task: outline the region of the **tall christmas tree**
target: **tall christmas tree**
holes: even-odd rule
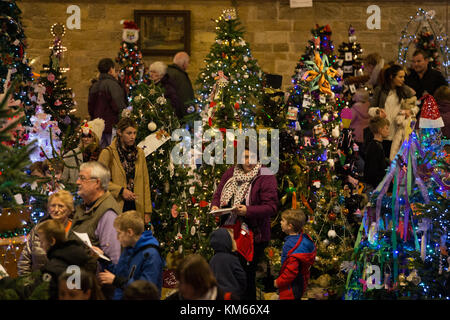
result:
[[[181,252],[198,252],[209,259],[213,253],[209,245],[209,235],[216,226],[214,216],[210,214],[210,204],[216,187],[225,171],[230,165],[222,158],[222,164],[215,160],[220,156],[212,151],[214,161],[207,163],[197,156],[197,150],[201,155],[204,147],[205,151],[214,149],[215,143],[223,143],[217,147],[226,153],[223,142],[227,140],[233,143],[235,136],[225,135],[226,129],[244,129],[255,125],[255,108],[260,103],[262,83],[262,73],[251,53],[249,46],[245,41],[243,29],[235,9],[223,10],[222,14],[216,21],[216,40],[205,60],[206,66],[202,69],[196,82],[200,87],[197,93],[198,107],[201,111],[203,121],[194,128],[193,137],[186,135],[183,139],[186,144],[186,155],[190,155],[193,179],[188,182],[187,196],[185,201],[179,202],[174,201],[171,212],[174,217],[184,217],[185,226],[180,226],[173,247]],[[213,137],[206,138],[210,132]]]
[[[70,69],[63,66],[63,54],[67,49],[62,44],[62,38],[65,33],[65,29],[64,24],[56,23],[51,26],[51,33],[54,38],[50,48],[49,63],[43,65],[39,80],[40,88],[45,88],[43,95],[43,100],[39,98],[39,88],[37,89],[38,93],[37,103],[42,103],[43,112],[50,115],[53,121],[56,121],[61,132],[66,136],[74,134],[76,129],[80,123],[80,119],[74,114],[76,111],[76,103],[73,98],[74,96],[71,88],[67,87],[67,79],[64,74]]]
[[[346,299],[415,299],[420,298],[449,299],[448,278],[444,272],[444,266],[448,271],[448,203],[447,198],[449,172],[447,164],[443,166],[439,165],[444,157],[440,140],[443,123],[433,98],[429,95],[425,100],[421,115],[419,134],[411,130],[400,151],[392,162],[386,175],[374,192],[364,216],[355,246],[352,261],[349,262]],[[387,196],[387,191],[392,185],[392,196]]]
[[[130,115],[138,124],[138,135],[136,140],[145,153],[149,175],[151,195],[153,205],[152,222],[156,236],[161,243],[161,247],[165,255],[178,249],[177,239],[181,237],[186,241],[190,242],[190,247],[196,243],[195,239],[189,239],[190,230],[186,229],[188,218],[185,204],[191,201],[186,189],[190,178],[188,169],[183,165],[174,165],[171,156],[172,151],[179,141],[171,141],[171,136],[181,126],[168,101],[164,96],[164,92],[161,87],[150,84],[142,83],[134,87],[131,101],[132,109]]]
[[[317,247],[317,254],[316,261],[311,270],[311,284],[310,291],[307,296],[312,297],[317,295],[310,293],[319,290],[321,298],[325,296],[338,294],[343,289],[345,282],[344,275],[339,271],[340,264],[351,251],[351,246],[354,240],[352,227],[349,221],[349,216],[354,214],[346,208],[346,198],[351,197],[348,190],[344,189],[340,180],[334,171],[335,163],[339,159],[338,150],[338,139],[340,135],[340,109],[333,92],[331,88],[336,82],[337,71],[331,67],[326,54],[321,55],[316,51],[314,61],[305,61],[309,70],[303,75],[302,90],[304,94],[303,101],[304,119],[300,133],[299,145],[301,161],[297,161],[296,170],[304,176],[294,188],[299,204],[309,215],[310,219],[305,229],[313,238]]]
[[[20,18],[21,12],[17,5],[15,0],[2,0],[0,3],[0,23],[2,31],[0,35],[0,89],[2,94],[5,82],[9,81],[13,82],[17,81],[17,85],[13,94],[13,99],[21,101],[25,112],[24,125],[30,125],[30,118],[34,113],[34,106],[28,94],[33,94],[32,83],[33,79],[33,75],[27,59],[25,51],[26,47],[26,39]]]
[[[139,29],[135,22],[131,21],[122,21],[123,27],[122,41],[119,53],[115,60],[120,65],[119,78],[126,90],[129,101],[134,96],[133,91],[136,86],[142,82],[149,83],[149,74],[145,72],[145,67],[142,54],[138,46],[137,42],[139,38]]]

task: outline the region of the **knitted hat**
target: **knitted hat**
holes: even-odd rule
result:
[[[432,95],[428,94],[421,98],[424,100],[422,108],[420,117],[419,128],[439,128],[444,127],[444,123],[439,111],[437,104],[435,100]]]
[[[82,124],[81,129],[83,134],[87,134],[92,133],[90,134],[95,134],[99,140],[101,139],[105,126],[105,122],[102,118],[97,118],[93,120],[88,122],[86,121]]]

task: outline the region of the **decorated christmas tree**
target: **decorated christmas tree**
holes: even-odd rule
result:
[[[34,113],[34,106],[29,96],[33,94],[32,83],[33,79],[33,75],[27,59],[25,51],[26,47],[26,39],[21,21],[21,11],[14,0],[8,1],[0,1],[0,10],[1,14],[0,21],[2,31],[0,35],[0,93],[6,93],[3,91],[6,82],[10,81],[18,84],[16,87],[11,99],[21,101],[25,112],[24,125],[30,125],[30,118]]]
[[[415,299],[420,298],[449,299],[448,280],[443,269],[448,270],[447,252],[448,242],[448,204],[447,197],[449,173],[448,164],[440,165],[444,157],[440,140],[440,129],[443,125],[434,99],[429,94],[425,99],[419,124],[420,130],[419,135],[411,129],[400,150],[392,162],[385,177],[375,190],[370,200],[370,204],[365,212],[352,257],[347,266],[348,274],[346,299]],[[386,193],[392,186],[392,196]],[[411,128],[416,124],[412,122]]]
[[[447,79],[449,75],[450,60],[450,54],[448,48],[447,35],[445,26],[441,24],[436,17],[436,13],[434,10],[426,11],[420,7],[415,14],[417,15],[412,15],[410,19],[402,30],[399,42],[398,56],[397,60],[398,64],[403,65],[407,64],[408,60],[408,53],[410,49],[418,48],[423,49],[429,53],[432,67],[438,68]],[[413,47],[410,45],[416,45]]]
[[[295,168],[299,178],[289,187],[296,192],[291,192],[295,202],[309,214],[309,222],[305,228],[306,232],[312,236],[317,246],[317,255],[315,263],[311,269],[311,286],[306,296],[323,299],[330,295],[335,296],[343,289],[345,283],[344,274],[340,273],[340,264],[350,252],[354,239],[352,226],[350,222],[355,212],[350,212],[346,206],[346,199],[352,196],[350,190],[343,188],[343,183],[335,173],[335,165],[339,158],[338,149],[338,141],[341,132],[340,125],[341,120],[340,109],[332,89],[336,82],[337,71],[331,67],[326,54],[322,55],[316,52],[313,61],[306,61],[305,65],[310,69],[304,73],[301,85],[304,93],[302,106],[304,119],[301,123],[302,129],[299,133],[299,159]]]
[[[244,39],[244,31],[234,9],[224,10],[222,14],[216,21],[216,40],[205,60],[206,65],[201,71],[197,81],[200,86],[197,95],[198,108],[201,112],[202,120],[195,123],[192,132],[179,130],[176,135],[177,142],[172,157],[175,168],[174,175],[180,182],[183,187],[175,190],[174,197],[169,199],[170,216],[165,210],[166,224],[164,230],[169,230],[166,244],[172,252],[176,252],[181,255],[188,253],[197,252],[208,258],[214,253],[209,245],[209,235],[217,225],[214,218],[210,213],[210,202],[222,175],[230,165],[225,163],[225,154],[224,141],[235,141],[235,134],[225,135],[226,129],[244,129],[254,125],[255,110],[261,98],[262,74]],[[211,151],[212,162],[204,162],[203,151]],[[224,152],[222,156],[214,151],[216,142],[223,143],[217,147]],[[177,183],[170,183],[170,188],[176,188]],[[220,163],[219,157],[224,162]]]
[[[76,112],[76,103],[73,99],[74,95],[71,88],[67,87],[67,79],[65,74],[70,68],[63,67],[63,54],[67,49],[62,44],[62,38],[65,33],[65,29],[64,24],[56,23],[51,26],[51,33],[54,38],[50,48],[49,63],[43,65],[43,69],[40,74],[39,83],[35,90],[38,96],[36,100],[37,104],[41,106],[43,112],[51,116],[51,120],[56,121],[60,130],[65,136],[69,136],[75,133],[76,128],[79,126],[80,120],[74,113]]]
[[[415,45],[417,49],[424,50],[429,58],[431,68],[440,69],[441,62],[437,59],[439,58],[438,47],[435,40],[435,36],[428,26],[424,26],[420,32],[414,40]]]
[[[155,232],[165,255],[178,249],[179,245],[178,240],[183,239],[188,247],[192,247],[196,242],[196,238],[190,236],[190,230],[185,229],[191,222],[187,215],[187,205],[192,201],[187,193],[188,183],[190,178],[188,169],[183,165],[174,165],[170,154],[179,141],[171,141],[171,135],[181,126],[161,88],[152,84],[141,83],[134,88],[131,102],[132,108],[130,115],[138,124],[138,134],[136,140],[145,153],[149,175],[151,195],[153,204],[153,211],[151,219]]]
[[[19,193],[21,192],[21,185],[25,182],[29,182],[33,180],[26,174],[25,169],[30,162],[29,156],[35,147],[33,144],[24,146],[14,143],[11,145],[11,141],[14,137],[17,128],[23,120],[24,116],[22,110],[11,112],[11,107],[7,104],[15,89],[14,82],[0,100],[0,155],[1,153],[0,162],[0,209],[24,204]]]
[[[343,71],[343,78],[344,80],[350,77],[359,76],[363,74],[362,65],[362,56],[363,50],[357,40],[355,33],[355,29],[350,25],[348,32],[348,42],[344,42],[340,45],[338,50],[339,52],[338,65]],[[345,96],[347,101],[350,101],[351,96],[354,94],[357,88],[355,84],[353,86],[349,86],[345,85],[343,92]]]
[[[120,67],[118,74],[119,78],[126,90],[129,101],[134,96],[133,91],[136,86],[142,82],[149,83],[149,75],[145,71],[145,67],[142,54],[138,46],[137,42],[139,38],[139,29],[134,21],[122,21],[124,27],[122,37],[122,41],[119,53],[116,61]]]
[[[199,86],[198,95],[198,107],[202,110],[204,121],[208,127],[221,128],[234,128],[254,126],[255,109],[261,99],[262,79],[262,72],[258,65],[256,60],[252,55],[249,46],[244,39],[244,31],[235,9],[223,10],[223,14],[216,21],[216,39],[205,59],[206,66],[202,69],[196,82]]]
[[[326,56],[330,66],[339,71],[338,66],[338,61],[337,57],[334,53],[334,46],[331,40],[332,31],[329,25],[323,26],[316,25],[314,29],[311,30],[312,38],[309,40],[304,53],[300,58],[295,70],[295,73],[292,77],[293,86],[289,93],[289,97],[287,104],[291,114],[295,113],[295,108],[297,108],[297,121],[291,120],[288,124],[297,131],[304,129],[304,124],[309,122],[307,109],[310,103],[309,96],[305,90],[303,76],[308,70],[307,61],[313,61],[315,58],[315,51],[321,56]],[[340,81],[340,77],[337,75],[336,80],[330,88],[334,92],[339,91],[338,85]]]

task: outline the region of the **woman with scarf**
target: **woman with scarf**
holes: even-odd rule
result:
[[[117,135],[109,146],[101,151],[98,161],[110,169],[111,175],[111,181],[109,184],[108,189],[122,208],[122,212],[133,210],[138,211],[142,216],[146,225],[150,220],[150,215],[152,211],[152,206],[151,202],[149,176],[144,151],[136,146],[135,142],[137,131],[137,125],[131,118],[122,118],[117,125]]]
[[[220,222],[221,226],[233,229],[234,238],[236,242],[240,260],[247,276],[247,289],[242,298],[246,300],[256,300],[256,272],[257,266],[264,254],[264,250],[267,246],[270,239],[271,231],[271,217],[277,212],[278,206],[277,180],[271,171],[267,168],[262,166],[259,161],[249,161],[254,159],[250,158],[250,152],[247,147],[244,153],[244,159],[241,164],[237,164],[229,169],[224,173],[213,197],[211,211],[221,208],[234,208],[231,214],[225,215],[221,217]],[[253,243],[245,238],[246,230],[250,230],[253,235]]]

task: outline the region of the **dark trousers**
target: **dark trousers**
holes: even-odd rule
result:
[[[241,299],[242,300],[256,300],[256,272],[258,264],[261,262],[264,256],[264,249],[268,246],[268,242],[263,242],[254,244],[254,254],[252,262],[248,262],[239,254],[240,261],[243,268],[246,273],[247,281],[247,286],[246,290]]]

